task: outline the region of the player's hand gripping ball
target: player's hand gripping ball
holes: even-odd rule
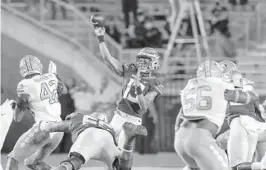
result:
[[[93,25],[95,29],[101,27],[105,27],[105,20],[103,16],[99,15],[95,14],[97,15],[93,15],[91,16],[91,20],[90,20]]]
[[[50,73],[57,74],[57,67],[55,63],[51,61],[50,62],[48,68],[48,72]]]

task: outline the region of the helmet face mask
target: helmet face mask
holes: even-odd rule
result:
[[[102,112],[95,112],[91,114],[91,116],[97,119],[101,120],[105,122],[108,122],[108,119],[106,113]]]
[[[21,59],[19,66],[20,70],[20,74],[25,78],[31,75],[36,74],[42,74],[43,65],[42,64],[38,58],[34,56],[30,55],[27,55]]]
[[[246,91],[253,91],[254,87],[254,82],[248,79],[244,78],[243,79],[243,90]]]
[[[138,69],[139,70],[144,71],[144,72],[152,70],[151,59],[149,58],[144,57],[140,56],[138,57],[137,58],[136,65]]]
[[[230,77],[231,81],[236,89],[242,89],[243,87],[243,77],[241,72],[237,70],[234,70],[231,75]]]
[[[136,58],[136,65],[139,71],[140,70],[142,72],[150,72],[157,69],[159,66],[159,56],[157,52],[154,49],[150,48],[143,48],[138,54]]]

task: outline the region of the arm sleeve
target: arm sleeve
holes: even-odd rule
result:
[[[259,100],[259,98],[258,94],[255,93],[250,91],[242,92],[244,91],[232,90],[227,90],[229,89],[225,90],[224,94],[225,100],[232,102],[238,103],[242,103],[247,104],[252,103]]]

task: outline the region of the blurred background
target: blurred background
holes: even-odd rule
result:
[[[74,111],[78,111],[88,114],[98,110],[108,112],[111,120],[121,88],[121,79],[114,74],[103,62],[101,58],[97,41],[90,23],[90,17],[94,14],[100,14],[105,16],[107,34],[105,39],[111,54],[122,63],[134,62],[139,49],[147,46],[155,48],[161,56],[161,69],[155,73],[163,83],[165,87],[165,93],[156,99],[155,104],[149,109],[149,113],[144,116],[144,124],[150,133],[147,138],[138,138],[136,144],[136,151],[140,154],[153,154],[165,152],[173,153],[174,127],[175,119],[180,107],[179,93],[189,79],[193,77],[200,61],[207,57],[209,52],[211,58],[218,61],[228,59],[236,62],[240,70],[249,78],[255,81],[255,87],[261,96],[261,101],[265,101],[266,89],[266,0],[199,0],[203,19],[204,29],[206,31],[209,51],[207,52],[203,45],[203,40],[200,35],[196,45],[189,40],[200,31],[198,21],[194,26],[188,11],[180,22],[180,29],[172,39],[180,39],[171,43],[170,39],[176,24],[177,15],[184,0],[2,0],[1,9],[1,104],[7,99],[16,99],[16,85],[21,79],[18,66],[20,58],[27,54],[36,55],[44,63],[44,71],[48,68],[48,64],[51,59],[57,64],[60,77],[64,80],[69,90],[68,94],[61,96],[60,100],[62,107],[62,118]],[[33,118],[27,114],[20,123],[12,123],[2,151],[4,153],[10,152],[19,136],[33,124]],[[67,133],[54,153],[68,153],[72,143],[69,135]]]

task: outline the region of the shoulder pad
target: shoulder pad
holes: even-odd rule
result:
[[[30,86],[31,86],[29,81],[31,80],[24,79],[23,81],[22,79],[22,81],[18,83],[17,88],[17,95],[24,94],[24,93],[29,94],[30,92]]]

